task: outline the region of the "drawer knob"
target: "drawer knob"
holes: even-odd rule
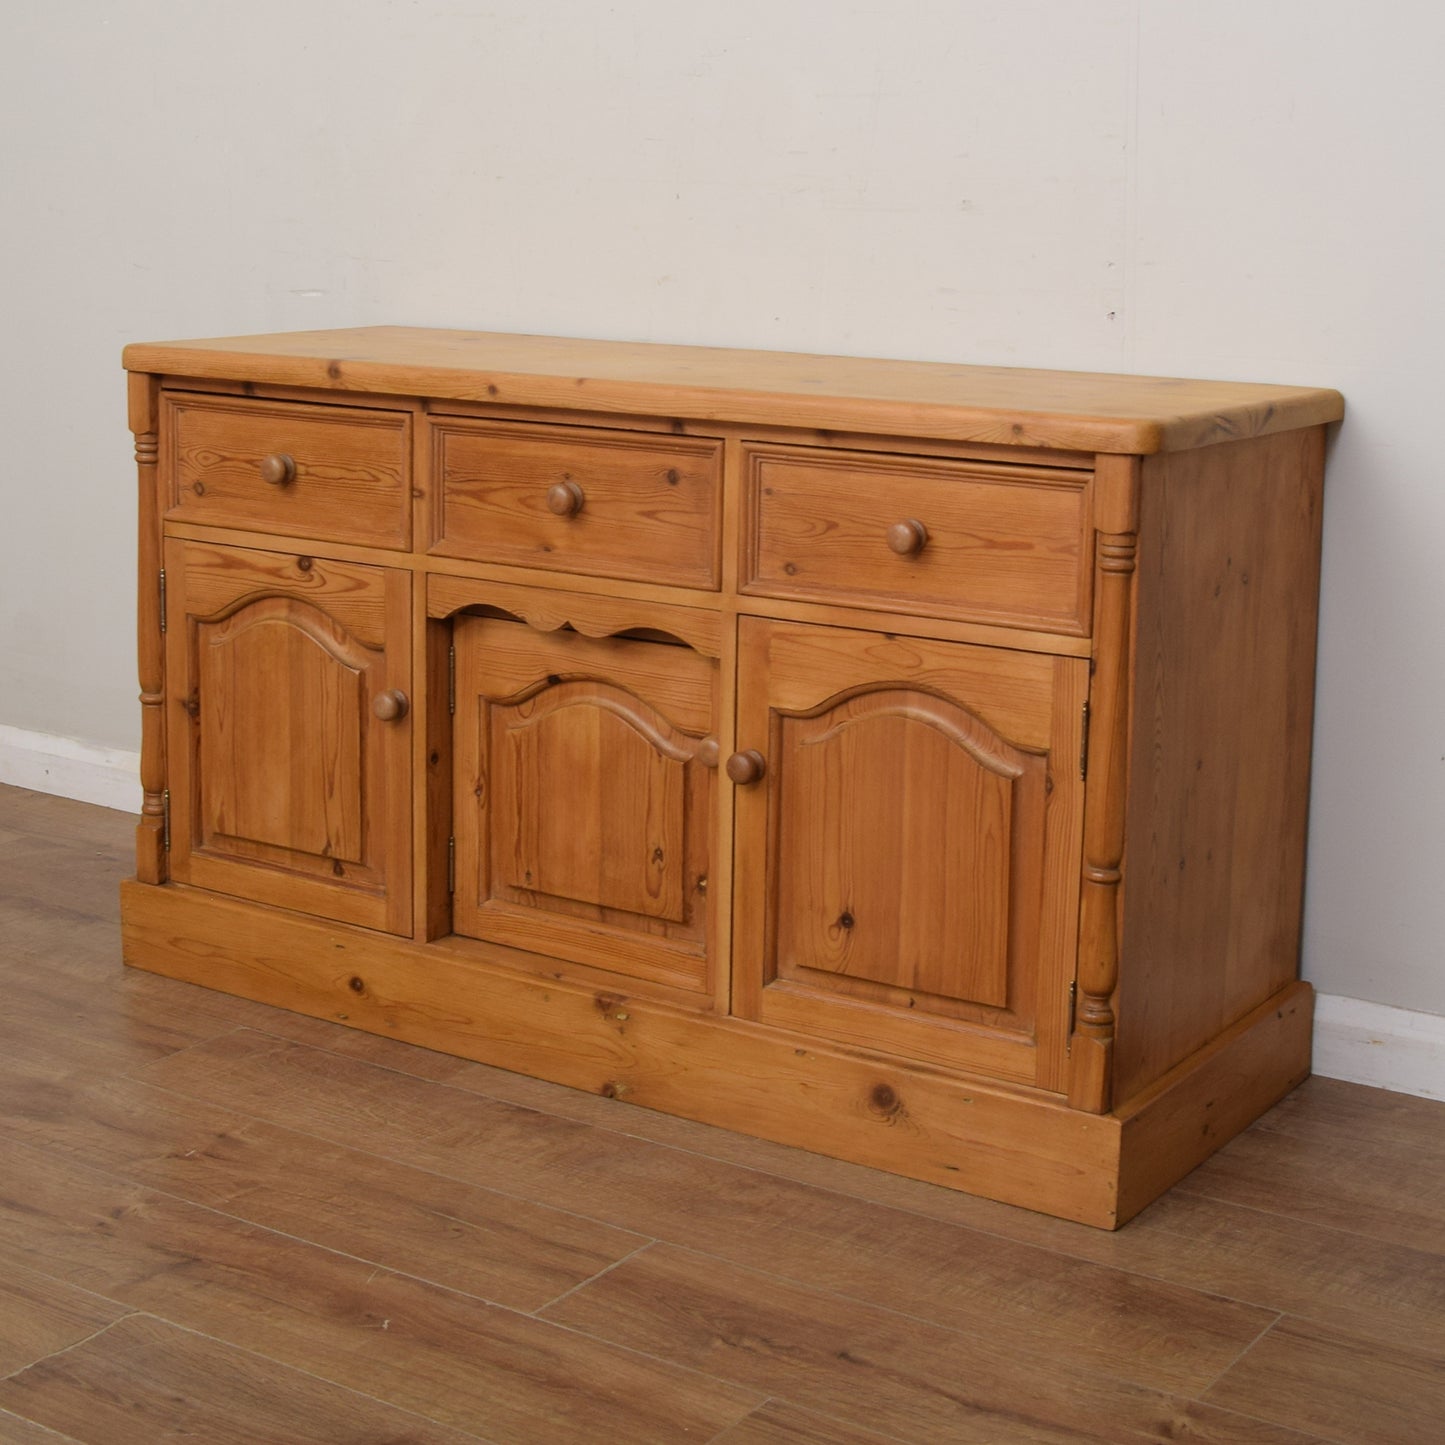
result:
[[[405,717],[409,709],[409,700],[404,692],[399,689],[390,689],[380,693],[375,697],[372,710],[376,718],[384,722],[398,721]]]
[[[727,761],[725,770],[729,778],[735,783],[741,785],[751,785],[762,779],[766,770],[766,763],[762,754],[756,750],[751,749],[734,753]]]
[[[717,738],[711,735],[702,739],[698,744],[695,755],[698,762],[710,769],[716,769],[720,760],[720,752]]]
[[[292,482],[296,474],[296,463],[291,455],[283,453],[268,454],[258,465],[262,481],[278,486],[283,486]]]
[[[928,540],[928,530],[922,521],[910,518],[893,524],[888,528],[887,537],[888,545],[896,553],[902,556],[916,555],[922,551]]]
[[[546,496],[546,504],[551,512],[560,517],[574,516],[581,511],[585,502],[585,494],[581,486],[574,481],[569,480],[556,483],[549,487]]]

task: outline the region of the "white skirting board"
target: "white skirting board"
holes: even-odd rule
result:
[[[1321,993],[1317,996],[1314,1032],[1314,1072],[1325,1076],[1430,1098],[1445,1099],[1445,1017]],[[135,813],[140,812],[139,753],[102,748],[68,739],[0,725],[0,782]]]
[[[0,725],[0,783],[135,813],[140,811],[142,796],[139,780],[139,753],[104,748],[66,738]]]
[[[1313,1069],[1316,1074],[1434,1099],[1445,1099],[1445,1017],[1321,993],[1317,995],[1313,1037]]]

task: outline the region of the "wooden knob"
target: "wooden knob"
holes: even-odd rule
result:
[[[717,738],[713,736],[704,737],[699,743],[695,755],[698,761],[704,766],[711,769],[717,769],[720,759],[720,751]]]
[[[928,540],[928,530],[922,521],[910,518],[893,524],[888,528],[887,539],[889,547],[896,553],[903,556],[916,555],[922,551]]]
[[[756,783],[765,775],[766,763],[762,753],[751,749],[734,753],[726,763],[726,773],[733,782],[740,785],[750,785]]]
[[[568,480],[550,485],[546,495],[546,503],[550,511],[560,517],[574,516],[581,511],[585,501],[585,495],[581,486],[574,481]]]
[[[260,461],[259,468],[261,477],[265,482],[279,486],[287,485],[294,480],[296,473],[296,464],[294,458],[288,454],[276,453],[267,456]]]
[[[405,693],[397,688],[378,693],[373,703],[373,714],[380,720],[384,722],[398,721],[405,717],[409,709],[409,701]]]

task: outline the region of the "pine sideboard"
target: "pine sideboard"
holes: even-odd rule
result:
[[[1312,993],[1298,978],[1325,436],[1343,401],[1327,390],[382,327],[133,345],[124,354],[139,480],[139,658],[143,735],[136,879],[123,885],[123,953],[128,964],[611,1097],[1107,1228],[1124,1222],[1308,1075]]]

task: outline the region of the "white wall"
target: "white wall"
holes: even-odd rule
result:
[[[723,7],[672,0],[245,0],[10,0],[0,41],[1,391],[7,410],[0,559],[0,726],[135,747],[132,599],[133,482],[117,353],[124,341],[383,321],[1337,385],[1349,401],[1329,478],[1306,972],[1324,991],[1445,1015],[1445,488],[1435,433],[1445,281],[1443,8],[1318,0],[735,0]]]

